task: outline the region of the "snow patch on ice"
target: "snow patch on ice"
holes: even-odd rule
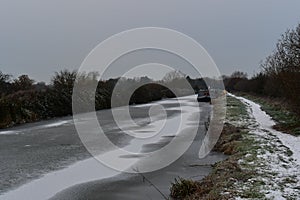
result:
[[[78,162],[71,165],[66,168],[46,174],[38,179],[32,181],[25,184],[20,187],[0,195],[0,199],[10,200],[21,199],[29,199],[33,200],[48,199],[52,197],[57,193],[69,187],[79,184],[91,181],[100,180],[106,178],[112,177],[120,173],[120,172],[101,164],[95,158],[90,158]],[[199,112],[195,108],[198,104],[196,101],[190,102],[191,99],[195,99],[194,95],[183,98],[178,98],[177,102],[180,101],[185,105],[181,108],[187,111],[181,115],[176,115],[175,117],[166,119],[166,126],[161,130],[162,134],[153,137],[146,141],[146,143],[139,139],[133,139],[128,146],[124,147],[125,150],[135,152],[141,152],[143,145],[157,143],[164,137],[174,134],[176,131],[177,126],[173,126],[181,122],[187,126],[188,118],[192,116],[194,112]],[[132,130],[137,134],[142,134],[141,131],[156,131],[161,125],[161,120],[155,119],[157,120],[150,122],[147,126]],[[127,153],[123,155],[120,155],[120,159],[118,161],[121,165],[125,165],[129,168],[133,163],[138,161],[140,158],[130,157],[126,157]],[[72,122],[69,120],[64,120],[42,126],[45,127],[55,127]],[[115,155],[114,151],[109,151],[101,155],[111,159],[111,155]],[[162,103],[169,103],[175,100],[166,100]],[[131,164],[127,166],[128,162]],[[25,147],[29,147],[26,144]]]
[[[48,128],[57,127],[62,125],[67,124],[72,122],[72,120],[66,120],[64,121],[59,121],[52,123],[41,126],[41,128]]]
[[[18,131],[0,131],[0,135],[17,135],[22,133]]]

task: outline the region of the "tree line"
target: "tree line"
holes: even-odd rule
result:
[[[249,79],[247,78],[247,74],[239,71],[235,72],[230,76],[224,76],[224,83],[227,90],[232,91],[248,92],[260,95],[278,98],[284,98],[290,105],[293,110],[299,114],[300,114],[300,23],[295,27],[297,28],[287,30],[279,39],[274,50],[261,64],[261,71]]]
[[[74,71],[63,70],[55,73],[49,85],[42,82],[36,83],[27,75],[22,75],[15,79],[11,76],[0,71],[0,128],[3,128],[18,124],[69,115],[72,115],[72,94],[75,81],[78,74]],[[286,31],[277,42],[275,50],[261,64],[261,71],[249,79],[246,73],[237,71],[230,76],[224,76],[223,79],[225,87],[228,91],[233,91],[246,92],[265,96],[283,98],[287,100],[293,110],[300,114],[300,23],[296,28]],[[134,104],[145,103],[166,98],[174,97],[175,95],[169,88],[185,90],[181,87],[186,80],[194,90],[196,92],[207,87],[203,78],[193,79],[177,71],[173,71],[166,75],[164,80],[153,83],[148,77],[121,80],[124,91],[128,90],[136,85],[144,85],[135,90],[131,97],[130,101],[125,103]],[[95,96],[95,110],[111,108],[111,99],[114,88],[119,78],[98,81],[96,73],[81,74],[82,81],[90,82],[97,81],[97,85]],[[183,91],[182,95],[186,95]]]
[[[145,103],[162,99],[175,97],[175,94],[168,88],[180,89],[184,82],[188,81],[196,92],[200,89],[206,87],[205,83],[203,79],[193,79],[177,71],[170,72],[165,76],[164,80],[153,82],[150,78],[146,77],[127,79],[114,78],[106,80],[97,80],[98,74],[96,73],[82,74],[79,76],[76,71],[63,70],[54,74],[49,85],[42,82],[37,83],[27,75],[22,75],[15,79],[11,76],[0,71],[0,128],[4,128],[19,124],[58,117],[72,115],[72,96],[75,80],[83,81],[85,85],[97,81],[97,86],[94,96],[95,104],[95,109],[98,110],[111,108],[111,99],[114,88],[118,81],[122,81],[122,88],[125,92],[137,85],[143,85],[135,90],[131,97],[129,102],[122,103],[118,106],[125,104],[136,104]],[[81,91],[86,93],[87,98],[89,98],[88,89],[85,88]],[[83,103],[88,101],[80,99]]]

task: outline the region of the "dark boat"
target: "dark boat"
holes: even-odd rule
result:
[[[199,90],[197,98],[198,103],[199,102],[211,102],[211,98],[208,90]]]

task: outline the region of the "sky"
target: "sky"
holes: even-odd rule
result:
[[[78,69],[85,58],[94,47],[107,38],[122,31],[129,29],[141,27],[161,27],[173,29],[181,32],[193,38],[205,48],[217,65],[222,74],[230,74],[236,70],[242,70],[251,75],[259,71],[259,62],[272,52],[278,39],[289,28],[294,28],[300,21],[300,0],[204,0],[187,1],[165,0],[109,0],[105,1],[97,0],[13,0],[0,0],[0,70],[4,73],[10,74],[16,77],[23,74],[27,74],[35,80],[49,82],[54,72],[64,69]],[[114,68],[112,76],[117,76],[121,65]],[[184,67],[178,69],[184,72]]]

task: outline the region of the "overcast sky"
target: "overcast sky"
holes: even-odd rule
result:
[[[114,34],[128,29],[149,26],[154,26],[170,28],[184,33],[193,38],[205,47],[216,63],[222,74],[229,74],[235,70],[242,70],[250,74],[259,71],[259,62],[272,52],[279,37],[286,29],[295,27],[300,21],[300,0],[250,0],[246,1],[238,0],[221,0],[215,1],[211,0],[203,1],[197,0],[193,1],[157,0],[109,0],[105,1],[97,0],[84,0],[80,1],[72,0],[0,0],[0,71],[14,75],[28,74],[35,80],[48,82],[54,72],[65,68],[70,69],[77,69],[88,53],[99,43]]]

